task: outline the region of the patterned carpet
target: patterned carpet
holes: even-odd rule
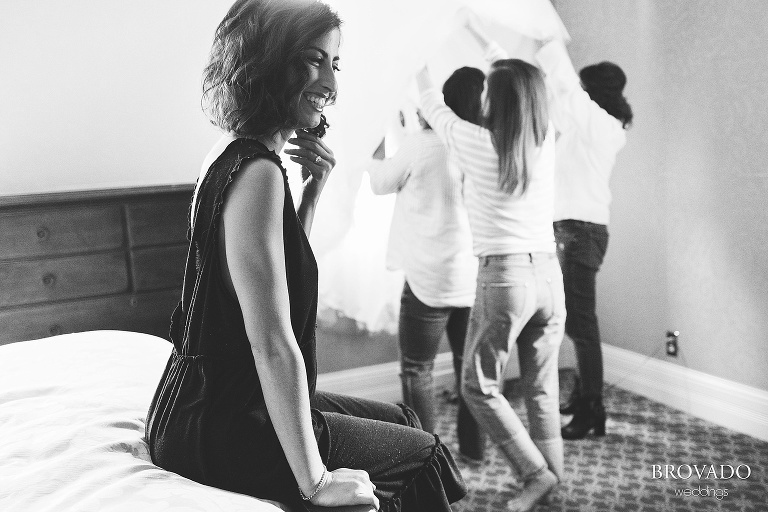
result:
[[[607,435],[601,439],[590,436],[582,440],[565,442],[565,480],[550,497],[548,505],[538,505],[535,511],[640,511],[645,512],[676,511],[768,511],[768,443],[712,424],[618,388],[606,390],[605,405],[608,412]],[[454,512],[495,512],[505,510],[505,504],[520,489],[506,462],[493,446],[488,444],[485,464],[475,468],[458,461],[470,493],[453,508]],[[455,425],[456,405],[443,394],[439,400],[439,419],[437,433],[448,446],[454,448],[456,441]],[[525,422],[525,408],[510,382],[507,395],[516,411]],[[667,477],[654,478],[654,466],[674,465],[674,471]],[[566,396],[572,377],[567,371],[561,375],[562,396]],[[738,470],[741,478],[719,479],[723,464],[726,478],[730,473],[729,465]]]

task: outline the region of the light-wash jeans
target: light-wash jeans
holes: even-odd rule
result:
[[[562,273],[555,253],[520,253],[479,258],[479,270],[475,304],[472,310],[463,359],[462,394],[476,420],[500,448],[523,481],[549,466],[558,465],[557,460],[562,460],[562,442],[560,430],[558,366],[559,348],[563,338],[566,315]],[[521,373],[521,381],[530,428],[530,435],[501,391],[503,373],[515,343],[517,347]]]

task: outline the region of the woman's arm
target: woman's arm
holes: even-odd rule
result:
[[[447,147],[452,148],[454,144],[454,139],[452,131],[454,127],[462,123],[472,124],[461,120],[450,108],[445,105],[442,95],[434,86],[432,78],[426,65],[416,75],[417,86],[420,93],[421,111],[424,118]]]
[[[302,166],[303,187],[301,200],[297,210],[297,214],[307,237],[309,237],[318,200],[332,169],[336,163],[335,156],[328,146],[318,137],[300,129],[294,136],[286,141],[298,147],[294,149],[285,149],[285,153],[290,155],[291,160],[298,163]],[[319,155],[320,161],[315,161]]]
[[[447,148],[460,161],[462,173],[473,174],[473,165],[465,165],[470,155],[484,154],[489,151],[493,152],[490,132],[486,129],[458,117],[450,108],[445,105],[442,94],[434,87],[428,70],[425,65],[416,76],[417,85],[420,92],[421,109],[423,116]],[[495,153],[492,158],[496,158]]]
[[[478,44],[483,52],[485,58],[488,63],[492,64],[498,60],[509,58],[509,54],[487,35],[478,17],[468,9],[464,13],[464,26]]]
[[[260,159],[245,163],[229,187],[223,209],[221,236],[224,240],[225,262],[230,282],[240,305],[256,369],[262,388],[268,412],[286,457],[302,492],[309,497],[319,483],[325,470],[313,432],[305,364],[290,323],[290,307],[286,274],[283,235],[283,205],[285,197],[283,179],[280,169],[271,161]],[[362,503],[378,504],[368,476],[364,471],[337,470],[329,474],[322,489],[313,499],[313,503],[327,506]]]
[[[402,145],[393,157],[382,160],[373,160],[368,167],[371,188],[374,194],[381,195],[388,194],[400,191],[405,185],[410,176],[412,163],[417,160],[420,150],[419,145],[414,143],[414,136],[409,136],[404,141]]]
[[[425,64],[419,71],[416,76],[417,85],[419,92],[423,94],[424,92],[434,88],[434,84],[428,68]]]
[[[550,103],[551,116],[558,131],[562,132],[577,130],[582,134],[589,135],[595,129],[602,133],[606,130],[612,131],[615,127],[617,121],[592,100],[587,92],[583,90],[579,76],[574,67],[563,42],[559,40],[540,41],[541,46],[535,56],[537,62],[544,73],[548,88],[552,99]]]
[[[472,36],[484,52],[488,49],[492,41],[487,35],[482,27],[476,14],[467,8],[462,9],[460,14],[464,17],[463,25]]]

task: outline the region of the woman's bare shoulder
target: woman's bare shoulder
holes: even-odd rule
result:
[[[257,158],[247,160],[242,163],[238,172],[234,173],[230,184],[230,188],[251,194],[261,195],[265,194],[283,196],[285,179],[283,175],[283,171],[277,163],[268,158]]]
[[[281,214],[285,197],[285,180],[282,169],[277,163],[267,158],[258,158],[244,161],[238,171],[232,175],[232,182],[228,185],[224,205],[224,211],[225,219],[235,217],[247,223],[258,219],[261,223],[268,218]]]

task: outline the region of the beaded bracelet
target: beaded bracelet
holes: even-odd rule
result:
[[[326,467],[324,464],[323,467],[324,469],[320,480],[314,489],[308,497],[303,492],[299,486],[299,493],[302,500],[306,501],[310,501],[322,488],[325,485],[328,472]]]

